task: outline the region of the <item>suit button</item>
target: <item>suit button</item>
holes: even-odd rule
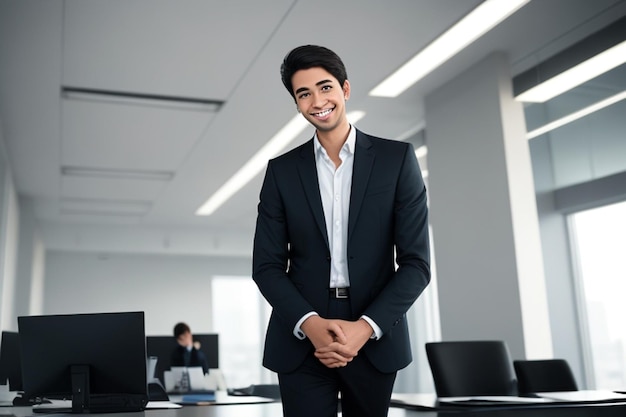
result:
[[[328,255],[326,258],[327,261],[330,261],[331,259],[330,255],[329,257]]]

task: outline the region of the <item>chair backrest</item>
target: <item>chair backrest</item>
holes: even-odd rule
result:
[[[280,388],[278,384],[254,384],[242,388],[228,389],[229,395],[242,396],[255,396],[262,397],[279,400],[281,397]]]
[[[530,394],[540,392],[563,391],[576,391],[578,388],[575,378],[567,361],[563,359],[548,359],[546,360],[516,360],[513,362],[514,368],[518,381],[518,389],[521,394]]]
[[[508,349],[504,341],[450,341],[429,343],[425,344],[427,356],[431,370],[437,395],[439,397],[474,396],[479,395],[517,395],[517,384]]]

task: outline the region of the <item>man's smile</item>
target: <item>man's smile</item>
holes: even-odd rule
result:
[[[333,111],[334,111],[334,108],[329,108],[331,109],[327,109],[320,112],[315,113],[311,113],[311,115],[317,118],[323,118],[327,116]]]

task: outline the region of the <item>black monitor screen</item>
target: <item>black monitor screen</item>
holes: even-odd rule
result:
[[[0,345],[0,383],[4,384],[8,382],[10,391],[22,391],[22,385],[21,364],[19,342],[19,335],[17,332],[3,331],[2,333]]]
[[[87,380],[91,405],[97,404],[106,409],[107,403],[100,404],[103,398],[109,398],[111,403],[117,402],[123,410],[122,399],[129,399],[128,407],[133,407],[139,399],[147,399],[147,380],[144,312],[125,312],[123,313],[109,313],[33,316],[18,317],[22,364],[23,388],[27,397],[38,397],[76,399],[71,397],[73,381]],[[82,366],[79,371],[88,368],[88,376],[77,377],[77,366]]]
[[[147,355],[158,358],[154,377],[155,376],[163,383],[163,372],[170,369],[170,362],[172,353],[178,345],[173,335],[168,336],[147,336]],[[193,339],[200,344],[200,350],[204,353],[207,358],[209,368],[219,368],[218,343],[218,334],[199,334],[193,333]]]

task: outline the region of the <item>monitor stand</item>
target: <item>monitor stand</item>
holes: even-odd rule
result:
[[[70,366],[71,380],[72,400],[44,400],[42,403],[33,405],[33,412],[38,413],[67,413],[80,414],[89,412],[90,387],[90,372],[89,365],[74,365]]]
[[[74,365],[70,366],[71,378],[72,400],[53,400],[39,404],[33,405],[33,412],[40,413],[70,413],[75,414],[94,413],[131,412],[144,410],[148,400],[148,394],[128,394],[122,393],[100,394],[91,394],[90,389],[90,369],[89,365]]]
[[[71,365],[71,372],[72,396],[72,413],[83,413],[89,409],[89,404],[90,392],[89,388],[90,382],[90,373],[88,365]]]

